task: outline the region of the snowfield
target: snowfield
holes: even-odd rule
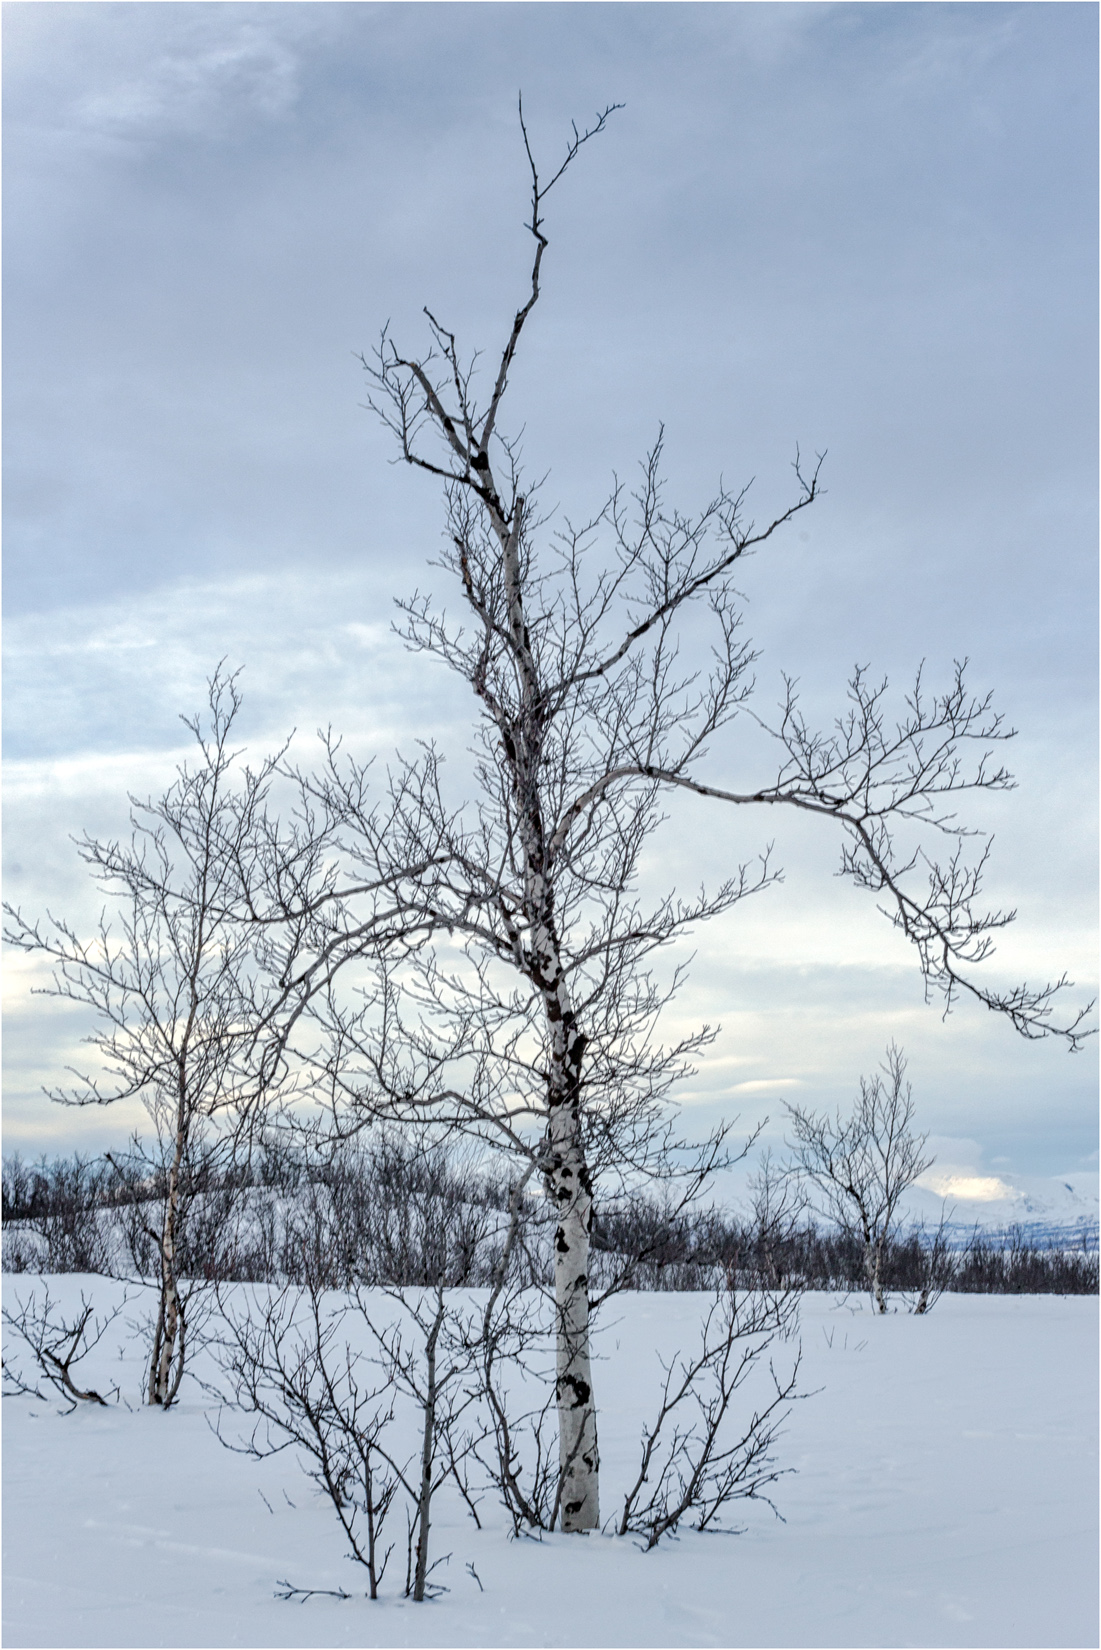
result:
[[[364,1598],[366,1575],[343,1557],[346,1544],[330,1504],[315,1492],[290,1450],[259,1463],[224,1449],[210,1428],[218,1404],[193,1380],[169,1413],[140,1408],[141,1350],[119,1320],[81,1370],[89,1381],[118,1382],[132,1408],[83,1406],[71,1415],[21,1396],[4,1399],[4,1637],[8,1650],[26,1646],[1090,1646],[1098,1644],[1097,1301],[1093,1298],[946,1296],[924,1320],[900,1313],[876,1320],[862,1303],[810,1294],[802,1308],[802,1390],[780,1445],[780,1464],[796,1470],[774,1489],[782,1523],[763,1504],[736,1504],[737,1535],[684,1533],[644,1554],[636,1540],[602,1535],[510,1540],[508,1520],[486,1495],[479,1531],[450,1488],[434,1502],[433,1556],[452,1555],[435,1573],[451,1590],[422,1606],[402,1599],[403,1557],[396,1551],[378,1603]],[[609,1518],[637,1465],[640,1431],[662,1379],[657,1357],[693,1345],[707,1296],[630,1294],[606,1309],[597,1341],[603,1512]],[[101,1308],[120,1297],[122,1288],[101,1277],[50,1278],[51,1293],[70,1308],[84,1289]],[[273,1592],[282,1579],[303,1587],[346,1589],[353,1598],[281,1602]],[[5,1302],[27,1295],[37,1279],[6,1276]],[[223,1417],[226,1432],[238,1437],[248,1424]]]

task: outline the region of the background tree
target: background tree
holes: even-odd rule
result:
[[[842,835],[842,873],[883,897],[887,915],[915,945],[927,986],[951,1006],[962,992],[1007,1017],[1022,1035],[1081,1042],[1083,1015],[1058,1024],[1051,1000],[1066,982],[998,991],[972,974],[1011,915],[978,905],[986,848],[971,860],[953,810],[958,793],[1007,788],[1011,775],[989,753],[1010,734],[986,697],[973,698],[958,664],[945,691],[930,694],[920,671],[895,720],[887,714],[887,687],[858,668],[848,686],[848,708],[826,734],[807,727],[791,683],[778,725],[769,728],[749,710],[754,654],[741,632],[741,601],[731,581],[739,564],[819,496],[818,469],[795,468],[795,498],[762,527],[746,516],[746,495],[721,488],[703,508],[687,514],[665,502],[659,437],[632,495],[617,481],[601,509],[578,525],[564,518],[553,532],[500,418],[516,351],[541,291],[545,198],[613,110],[573,137],[551,180],[541,180],[520,114],[531,179],[531,283],[481,398],[476,363],[428,310],[429,350],[403,355],[386,332],[367,368],[373,408],[393,434],[402,459],[443,484],[447,529],[439,562],[464,615],[458,622],[420,594],[400,604],[406,645],[441,659],[472,691],[478,714],[473,799],[448,803],[435,748],[392,771],[387,843],[365,807],[367,771],[330,745],[326,769],[303,788],[335,820],[348,861],[368,886],[416,861],[426,870],[400,884],[411,922],[450,936],[450,949],[421,951],[411,978],[386,970],[353,1009],[332,995],[323,1003],[330,1042],[321,1062],[334,1099],[363,1115],[426,1116],[501,1142],[538,1166],[556,1211],[557,1388],[563,1528],[586,1530],[599,1524],[596,1412],[589,1352],[589,1250],[594,1174],[652,1170],[663,1153],[662,1099],[714,1033],[707,1026],[672,1049],[655,1042],[656,1019],[681,978],[660,985],[648,964],[652,954],[776,879],[767,853],[712,892],[685,898],[672,891],[647,911],[637,893],[641,854],[659,823],[661,792],[679,788],[739,806],[800,808],[835,822]],[[700,772],[714,736],[746,716],[773,739],[779,755],[772,777],[722,785]],[[700,670],[699,610],[711,624],[712,667]],[[947,838],[949,857],[938,861],[928,843]]]
[[[157,1246],[160,1280],[147,1387],[149,1403],[170,1406],[178,1393],[186,1356],[187,1300],[179,1265],[184,1222],[199,1170],[231,1159],[277,1097],[285,1075],[276,1039],[269,1034],[275,1009],[286,1001],[288,987],[258,957],[254,927],[240,893],[239,864],[252,861],[266,840],[264,809],[275,762],[237,776],[230,741],[240,702],[235,680],[216,673],[209,687],[209,720],[183,719],[197,741],[197,762],[179,767],[177,780],[157,802],[131,798],[132,835],[128,842],[80,837],[78,850],[108,899],[93,938],[84,938],[61,917],[33,923],[8,905],[8,941],[25,951],[43,954],[54,963],[54,981],[45,993],[91,1008],[97,1025],[86,1040],[98,1054],[99,1071],[74,1072],[75,1086],[48,1091],[52,1099],[71,1105],[108,1105],[137,1097],[146,1106],[159,1148],[153,1164],[161,1191],[158,1230],[149,1232]]]
[[[910,1083],[905,1080],[906,1062],[900,1047],[891,1042],[881,1070],[870,1078],[860,1077],[860,1098],[848,1118],[839,1111],[831,1118],[791,1104],[786,1105],[794,1133],[793,1164],[798,1175],[813,1186],[819,1197],[821,1212],[844,1231],[857,1233],[862,1245],[867,1283],[879,1313],[887,1312],[883,1273],[884,1253],[896,1232],[903,1196],[935,1159],[923,1154],[927,1136],[914,1133],[915,1110]]]

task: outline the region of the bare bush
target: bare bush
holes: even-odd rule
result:
[[[380,1327],[370,1313],[363,1291],[356,1291],[356,1307],[375,1344],[374,1360],[393,1386],[412,1400],[420,1423],[420,1443],[411,1495],[415,1509],[409,1520],[408,1560],[405,1593],[419,1603],[438,1589],[428,1579],[436,1565],[429,1560],[432,1499],[449,1477],[453,1477],[476,1522],[477,1511],[464,1470],[468,1458],[474,1455],[481,1432],[459,1431],[476,1394],[463,1378],[470,1374],[473,1342],[470,1321],[446,1303],[442,1284],[418,1298],[413,1291],[386,1290],[386,1297],[399,1306],[403,1317],[397,1324]],[[412,1339],[405,1327],[412,1325]]]
[[[364,1144],[345,1142],[312,1153],[288,1223],[286,1275],[301,1283],[295,1266],[303,1264],[332,1288],[361,1285],[473,1287],[489,1283],[493,1275],[502,1196],[469,1157],[385,1132]]]
[[[796,1321],[797,1296],[759,1292],[739,1295],[722,1289],[706,1314],[699,1351],[688,1357],[678,1355],[666,1363],[661,1402],[654,1422],[644,1428],[639,1474],[626,1494],[616,1533],[645,1535],[647,1551],[686,1520],[697,1530],[718,1529],[724,1510],[738,1500],[763,1500],[772,1505],[764,1491],[782,1475],[773,1453],[790,1402],[795,1396],[801,1354],[794,1352],[790,1374],[778,1378],[772,1359],[772,1348],[789,1337]],[[731,1407],[736,1394],[766,1359],[771,1385],[768,1401],[752,1409],[748,1423],[734,1417]]]
[[[514,1535],[553,1530],[559,1517],[564,1477],[561,1471],[556,1398],[552,1373],[554,1366],[554,1313],[544,1290],[531,1292],[510,1285],[500,1296],[492,1313],[487,1313],[480,1347],[479,1386],[488,1417],[488,1452],[479,1449],[478,1457],[511,1520]],[[533,1404],[527,1394],[531,1388],[539,1395]]]
[[[745,1248],[727,1274],[728,1284],[733,1287],[740,1261],[742,1274],[750,1273],[750,1287],[769,1290],[778,1290],[798,1285],[806,1286],[801,1268],[793,1264],[794,1240],[806,1217],[807,1201],[798,1182],[774,1161],[771,1150],[765,1150],[749,1183],[753,1201]]]
[[[976,1231],[954,1263],[950,1288],[969,1293],[1021,1293],[1096,1294],[1099,1286],[1099,1261],[1096,1226],[1074,1245],[1038,1246],[1025,1229],[1016,1224],[1000,1235]]]
[[[488,1458],[474,1449],[512,1520],[514,1534],[552,1529],[558,1517],[565,1476],[561,1468],[556,1417],[556,1395],[547,1377],[553,1355],[551,1328],[553,1313],[544,1310],[548,1303],[546,1286],[529,1295],[515,1279],[514,1256],[527,1248],[526,1187],[536,1169],[534,1162],[512,1187],[509,1199],[509,1222],[482,1321],[477,1354],[479,1385],[489,1418],[487,1438],[492,1448]],[[545,1395],[540,1403],[526,1406],[517,1394],[534,1369],[537,1389]]]
[[[219,1415],[218,1436],[225,1446],[260,1460],[293,1444],[305,1454],[308,1474],[329,1498],[348,1541],[353,1559],[367,1570],[370,1598],[375,1599],[393,1547],[383,1544],[386,1521],[402,1474],[381,1443],[393,1418],[393,1394],[387,1383],[345,1344],[339,1345],[338,1333],[347,1305],[326,1308],[321,1291],[284,1290],[265,1299],[259,1295],[244,1309],[226,1311],[219,1355],[223,1371],[230,1377],[234,1403],[259,1418],[247,1442],[227,1438]]]
[[[461,1379],[470,1370],[469,1329],[446,1304],[442,1287],[418,1297],[407,1291],[387,1291],[375,1307],[363,1291],[333,1301],[312,1277],[303,1288],[289,1287],[267,1297],[255,1292],[242,1306],[224,1305],[224,1331],[215,1353],[229,1382],[233,1405],[259,1417],[249,1438],[239,1442],[227,1436],[220,1415],[217,1435],[227,1447],[260,1459],[294,1445],[304,1453],[307,1473],[330,1500],[350,1547],[350,1557],[367,1570],[370,1597],[375,1600],[395,1542],[384,1543],[387,1520],[399,1496],[406,1508],[406,1595],[421,1603],[435,1592],[429,1553],[432,1499],[444,1480],[453,1475],[473,1512],[474,1507],[462,1468],[477,1439],[460,1435],[459,1424],[474,1398]],[[419,1417],[419,1448],[409,1452],[399,1442],[405,1435],[394,1414],[403,1395]],[[398,1308],[398,1322],[379,1323],[378,1312],[386,1300]],[[285,1584],[284,1597],[311,1592]]]
[[[76,1154],[69,1158],[41,1159],[32,1169],[17,1155],[4,1161],[3,1223],[19,1226],[25,1240],[7,1263],[12,1270],[37,1270],[53,1273],[73,1272],[102,1273],[109,1270],[110,1246],[107,1225],[100,1213],[107,1201],[107,1188],[111,1175],[106,1162]]]
[[[955,1269],[949,1237],[945,1208],[944,1205],[936,1228],[930,1233],[923,1222],[909,1233],[907,1238],[890,1246],[886,1259],[887,1281],[893,1281],[907,1266],[909,1289],[903,1288],[903,1300],[913,1315],[924,1315],[931,1311],[946,1289],[952,1287]]]

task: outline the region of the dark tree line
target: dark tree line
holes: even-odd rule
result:
[[[491,1286],[504,1243],[509,1209],[509,1184],[441,1149],[417,1152],[385,1138],[368,1146],[349,1146],[322,1159],[269,1144],[249,1163],[224,1172],[208,1165],[186,1187],[180,1248],[182,1276],[220,1282],[302,1283],[308,1274],[330,1288],[364,1285]],[[674,1208],[667,1199],[640,1189],[596,1205],[591,1236],[593,1290],[708,1291],[721,1277],[737,1288],[864,1291],[867,1279],[861,1235],[805,1217],[778,1229],[761,1208],[743,1213],[715,1207]],[[165,1178],[134,1153],[97,1157],[75,1155],[28,1163],[15,1154],[3,1163],[4,1268],[9,1271],[88,1272],[156,1277],[158,1260],[150,1213],[166,1195]],[[1084,1228],[1078,1244],[1045,1242],[1018,1224],[1003,1231],[956,1231],[936,1248],[936,1234],[905,1229],[887,1239],[881,1273],[887,1293],[917,1293],[927,1278],[933,1252],[938,1288],[965,1293],[1089,1294],[1098,1291],[1097,1228]],[[511,1264],[522,1281],[547,1282],[552,1217],[544,1198],[521,1199],[521,1241],[513,1247]]]

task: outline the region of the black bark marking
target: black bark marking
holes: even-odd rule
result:
[[[558,1383],[559,1397],[562,1397],[562,1389],[566,1387],[572,1388],[574,1395],[572,1407],[576,1408],[586,1406],[591,1398],[591,1387],[584,1379],[578,1376],[569,1374],[562,1376]]]

